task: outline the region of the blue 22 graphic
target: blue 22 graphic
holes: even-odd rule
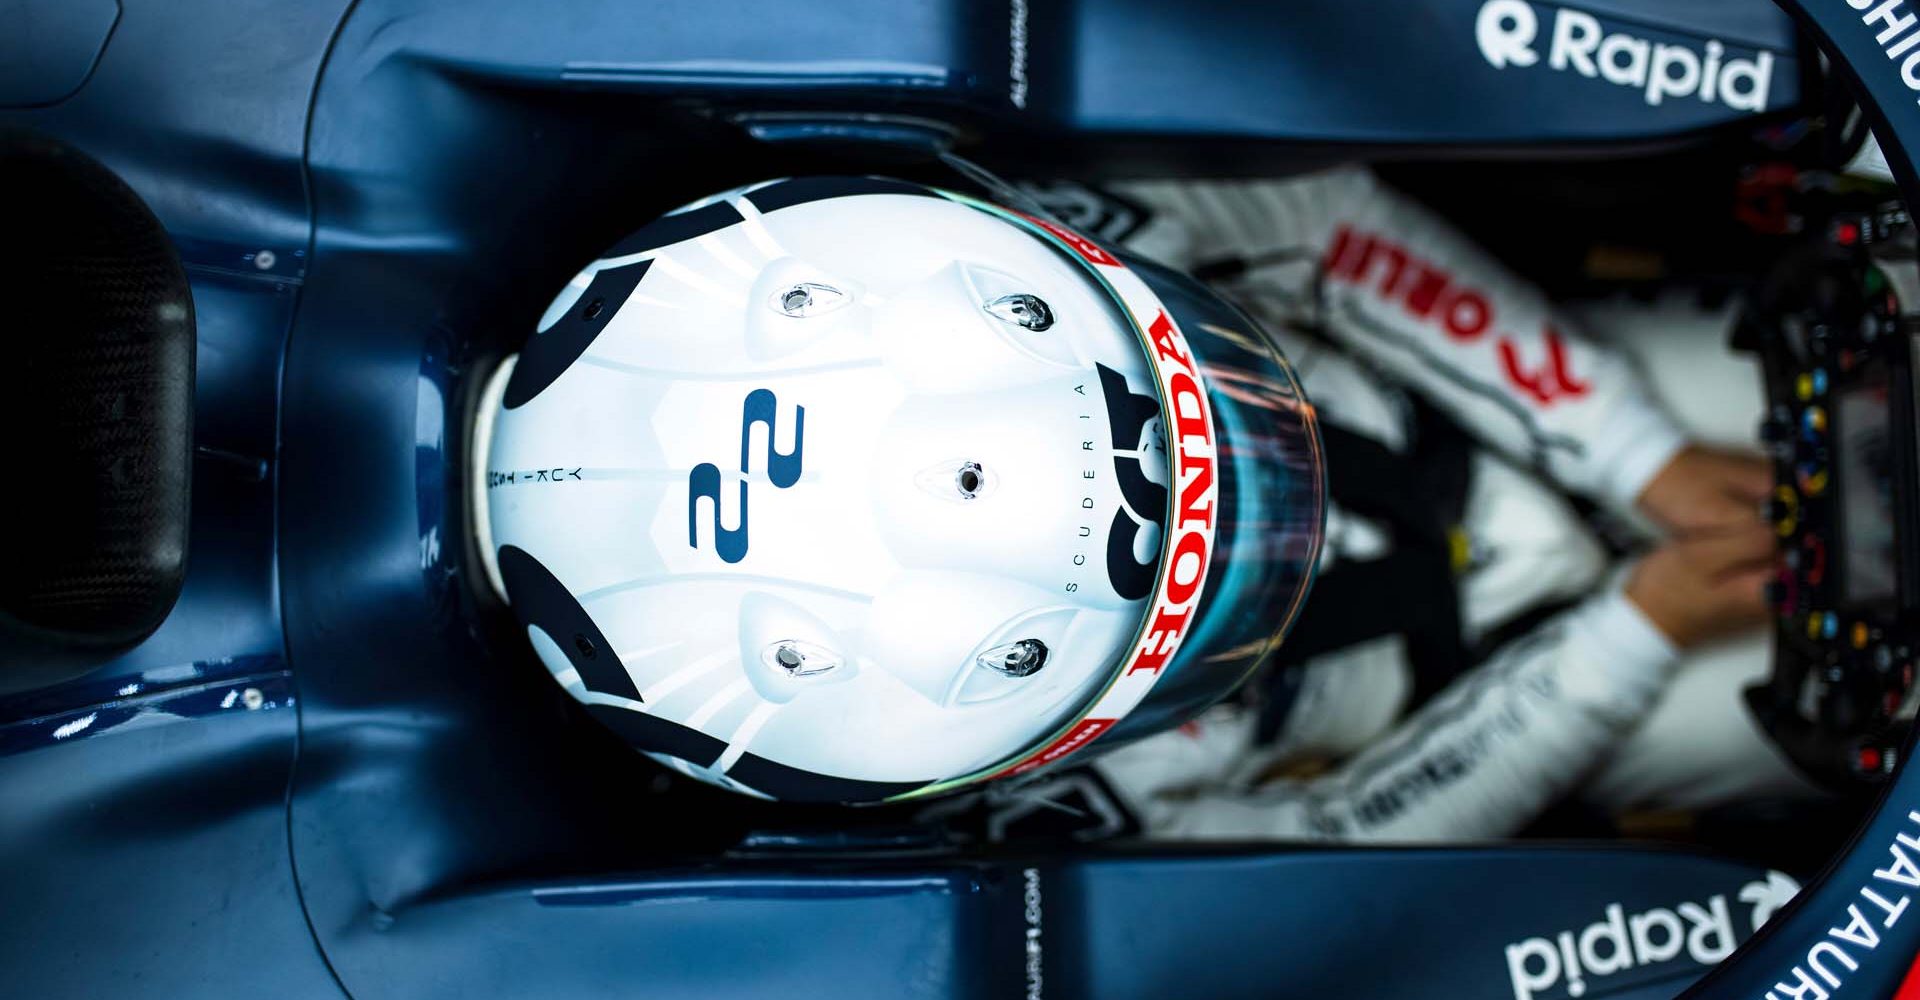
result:
[[[796,405],[793,448],[790,453],[779,453],[774,443],[777,420],[777,397],[770,389],[760,388],[748,393],[743,404],[739,470],[743,477],[750,471],[750,442],[752,427],[759,422],[767,427],[767,478],[777,488],[788,488],[795,484],[801,476],[804,432],[804,407]],[[737,527],[727,528],[721,522],[720,500],[721,476],[719,468],[711,463],[701,463],[689,473],[689,501],[688,524],[690,547],[699,548],[698,503],[703,498],[711,500],[715,552],[728,564],[737,563],[746,557],[749,545],[749,485],[744,477],[738,484],[739,514]]]

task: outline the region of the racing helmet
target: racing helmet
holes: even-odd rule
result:
[[[1285,359],[1242,313],[1183,275],[1119,256],[1052,221],[950,191],[879,177],[804,177],[752,185],[699,201],[641,228],[582,269],[551,303],[526,346],[492,373],[477,407],[470,490],[480,560],[547,670],[601,723],[662,764],[728,789],[779,800],[867,803],[929,795],[1053,765],[1179,724],[1233,690],[1282,638],[1309,586],[1323,524],[1323,480],[1315,417]]]

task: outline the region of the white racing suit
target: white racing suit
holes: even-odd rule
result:
[[[1763,671],[1767,647],[1760,637],[1704,659],[1723,662],[1688,687],[1687,704],[1661,705],[1674,722],[1647,723],[1678,671],[1694,669],[1620,592],[1621,576],[1564,497],[1537,477],[1628,516],[1639,493],[1686,441],[1624,356],[1583,336],[1541,296],[1437,217],[1356,168],[1279,181],[1138,183],[1116,186],[1112,201],[1070,186],[1035,192],[1064,219],[1171,266],[1217,272],[1221,261],[1237,262],[1233,279],[1216,282],[1280,341],[1323,420],[1404,453],[1410,446],[1405,392],[1417,393],[1477,439],[1462,526],[1471,558],[1457,585],[1462,635],[1471,640],[1543,604],[1585,599],[1504,646],[1411,713],[1405,645],[1394,636],[1321,655],[1310,661],[1277,742],[1256,748],[1250,708],[1218,706],[1187,727],[1116,750],[1096,765],[1152,837],[1447,841],[1509,836],[1579,785],[1613,805],[1692,805],[1758,791],[1805,789],[1745,715],[1737,688]],[[1378,555],[1392,541],[1366,519],[1332,508],[1322,568]],[[1337,763],[1312,777],[1259,781],[1276,763],[1309,756]]]

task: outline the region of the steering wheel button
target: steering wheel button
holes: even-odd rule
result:
[[[1776,488],[1773,496],[1763,509],[1763,516],[1774,523],[1778,536],[1782,538],[1791,537],[1797,525],[1798,496],[1790,485],[1780,484]]]

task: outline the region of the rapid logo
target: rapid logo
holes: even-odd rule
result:
[[[1719,40],[1708,40],[1700,51],[1684,44],[1657,42],[1624,32],[1607,33],[1593,15],[1573,9],[1555,8],[1546,53],[1546,68],[1639,90],[1648,105],[1658,106],[1667,99],[1693,97],[1705,103],[1719,102],[1734,110],[1759,112],[1766,108],[1773,70],[1774,54],[1760,50],[1751,58],[1727,58],[1727,47]],[[1476,18],[1475,37],[1482,55],[1495,69],[1535,67],[1542,55],[1536,46],[1542,23],[1534,5],[1524,0],[1485,0]]]
[[[722,523],[721,500],[721,472],[715,464],[703,463],[693,468],[689,475],[688,531],[690,547],[699,548],[699,503],[703,498],[711,501],[714,547],[721,559],[729,564],[741,562],[748,552],[749,482],[752,430],[757,423],[766,427],[766,476],[776,489],[792,487],[799,479],[802,468],[804,425],[804,407],[795,405],[792,451],[781,453],[775,443],[777,423],[777,397],[770,389],[761,388],[753,391],[744,399],[740,443],[737,526],[729,528]]]
[[[1577,999],[1587,994],[1592,979],[1677,959],[1683,952],[1694,963],[1709,967],[1729,957],[1741,938],[1759,929],[1773,913],[1798,893],[1799,884],[1783,873],[1769,872],[1765,880],[1746,883],[1736,897],[1748,905],[1748,927],[1737,937],[1726,894],[1716,894],[1701,902],[1689,901],[1627,915],[1619,903],[1605,906],[1602,918],[1580,930],[1566,930],[1550,937],[1530,937],[1505,947],[1505,958],[1515,1000],[1532,1000],[1559,986],[1559,995]]]

